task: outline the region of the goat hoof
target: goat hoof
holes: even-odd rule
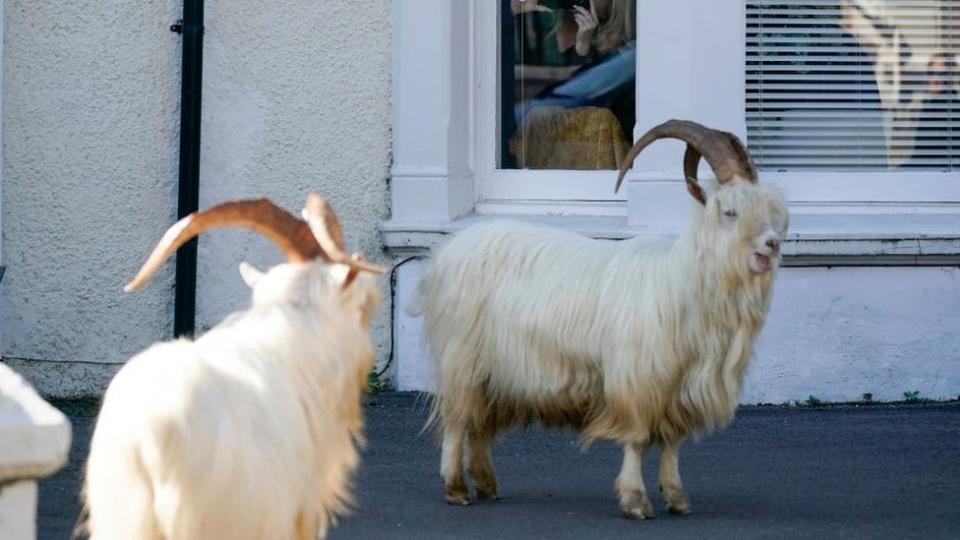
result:
[[[653,519],[657,516],[645,492],[637,490],[631,490],[621,495],[620,507],[627,518],[640,520],[649,519]]]
[[[499,498],[498,491],[496,486],[488,487],[484,487],[476,486],[476,495],[478,500],[496,500]]]
[[[454,506],[468,506],[470,503],[469,498],[467,497],[453,495],[447,494],[446,499],[447,503]]]
[[[672,514],[677,515],[689,515],[691,512],[689,501],[687,500],[681,502],[668,502],[667,507],[668,511]]]
[[[681,490],[669,489],[665,490],[661,489],[667,502],[667,509],[671,514],[680,515],[689,515],[691,512],[689,499],[685,492]]]
[[[668,502],[667,509],[671,514],[680,515],[689,515],[691,512],[690,508],[689,501],[678,503]]]
[[[465,486],[448,486],[445,490],[445,497],[448,504],[459,506],[466,506],[470,504],[469,494]]]

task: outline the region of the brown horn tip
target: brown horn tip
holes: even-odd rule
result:
[[[323,197],[315,193],[309,193],[301,215],[308,225],[316,240],[324,252],[327,260],[331,262],[343,262],[351,260],[346,253],[342,230],[335,212]]]
[[[312,192],[308,194],[302,216],[307,222],[318,241],[325,251],[332,256],[334,252],[345,254],[345,244],[341,227],[337,215],[324,197]]]
[[[369,272],[377,274],[386,274],[385,268],[366,262],[359,252],[352,257],[347,255],[343,233],[338,217],[326,199],[318,194],[312,192],[308,194],[302,215],[324,253],[325,261],[348,265],[352,270]]]
[[[160,248],[163,246],[171,246],[176,243],[177,239],[190,225],[194,218],[194,213],[180,220],[173,225],[167,230],[154,250],[142,266],[136,276],[123,288],[124,292],[129,293],[141,287],[149,280],[152,275],[162,264],[174,249]]]
[[[346,278],[344,281],[343,288],[348,287],[355,279],[361,271],[366,271],[379,274],[383,274],[386,273],[386,269],[373,265],[367,264],[361,252],[356,252],[351,257],[351,264]]]

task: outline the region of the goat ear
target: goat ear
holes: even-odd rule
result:
[[[706,198],[705,193],[703,189],[696,180],[690,177],[687,177],[686,180],[687,189],[691,196],[692,196],[702,205],[706,205]]]
[[[264,275],[264,274],[247,262],[242,262],[239,266],[239,270],[242,278],[249,288],[254,288]]]

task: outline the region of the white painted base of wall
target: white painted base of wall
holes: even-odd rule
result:
[[[922,397],[934,399],[956,399],[960,393],[960,286],[960,269],[952,267],[820,267],[780,269],[772,308],[758,342],[742,396],[741,403],[779,403],[805,400],[812,395],[827,401],[852,401],[870,392],[875,400],[891,401],[904,399],[904,392],[919,391]],[[396,379],[399,390],[431,391],[433,384],[432,366],[421,340],[422,320],[408,314],[424,262],[412,261],[398,270],[398,287],[394,321],[396,333]]]
[[[23,481],[0,487],[0,538],[7,540],[36,540],[36,512],[38,496],[37,482],[32,481]]]

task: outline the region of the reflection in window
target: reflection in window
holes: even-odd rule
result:
[[[500,38],[500,138],[499,167],[505,169],[566,169],[589,170],[617,168],[631,143],[635,114],[635,42],[636,0],[502,0]]]
[[[760,169],[783,171],[806,170],[836,171],[851,170],[925,170],[954,171],[960,168],[960,120],[957,115],[959,83],[956,57],[960,51],[960,0],[747,0],[746,109],[749,147]]]

